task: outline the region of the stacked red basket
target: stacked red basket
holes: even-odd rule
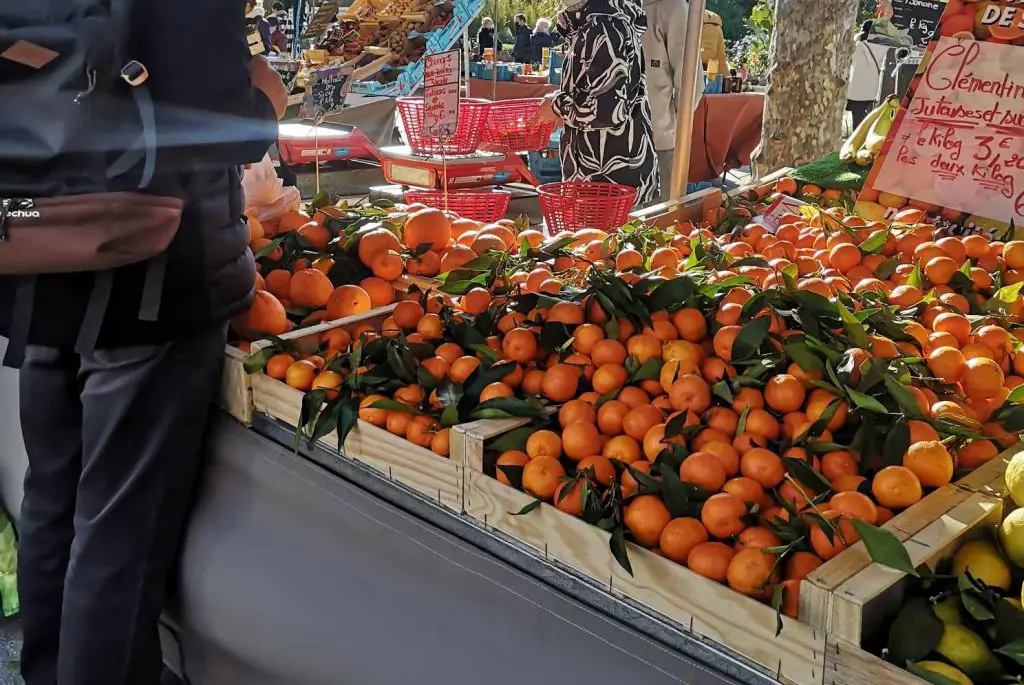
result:
[[[488,116],[487,141],[506,146],[511,150],[517,152],[536,151],[546,149],[556,126],[554,122],[537,122],[537,114],[543,99],[534,98],[501,101],[492,103]]]
[[[559,182],[538,186],[538,196],[549,234],[553,235],[561,231],[574,232],[583,228],[614,229],[627,223],[637,195],[637,189],[626,186],[609,183],[575,182]]]
[[[456,133],[447,140],[427,135],[423,128],[424,110],[424,99],[420,97],[403,97],[396,100],[397,107],[409,147],[417,154],[467,155],[476,152],[487,129],[488,115],[491,105],[487,100],[463,98],[459,104],[459,118]]]
[[[453,190],[448,193],[447,209],[462,217],[485,223],[492,223],[502,218],[507,211],[511,196],[510,191],[493,190]],[[443,191],[423,190],[407,190],[404,195],[407,203],[420,203],[432,208],[446,209]]]

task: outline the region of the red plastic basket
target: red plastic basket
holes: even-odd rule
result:
[[[488,112],[492,103],[486,100],[462,98],[459,104],[459,120],[455,134],[447,140],[426,135],[423,129],[424,101],[423,97],[405,97],[397,99],[397,106],[408,144],[416,154],[433,154],[464,155],[476,152],[486,129]]]
[[[492,103],[489,114],[486,141],[507,146],[511,151],[518,152],[535,151],[547,149],[556,126],[554,122],[537,123],[536,116],[543,99],[535,98],[500,101]]]
[[[512,192],[501,190],[458,190],[448,192],[448,209],[462,217],[485,223],[492,223],[504,217],[507,211]],[[445,209],[444,193],[440,191],[426,190],[410,190],[405,192],[405,199],[407,203],[417,202],[433,208]]]
[[[581,182],[576,181],[551,183],[538,186],[538,196],[549,234],[553,235],[561,231],[575,232],[583,228],[616,229],[627,223],[637,196],[637,189],[613,183]]]

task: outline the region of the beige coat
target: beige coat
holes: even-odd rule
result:
[[[689,4],[687,0],[645,0],[644,10],[647,16],[648,29],[644,35],[645,71],[652,113],[652,119],[656,151],[674,150],[677,115],[677,96],[683,81],[682,65],[685,48],[685,37]],[[695,110],[703,91],[703,70],[698,66],[693,76],[695,83],[695,97],[693,105]]]

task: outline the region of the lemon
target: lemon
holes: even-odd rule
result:
[[[960,670],[943,662],[931,661],[922,661],[914,664],[919,668],[948,678],[959,685],[973,685],[972,681]]]
[[[1012,457],[1007,465],[1004,478],[1006,486],[1014,502],[1019,506],[1024,506],[1024,452],[1019,452]]]
[[[936,651],[970,677],[988,678],[996,676],[1001,672],[1002,668],[999,661],[980,636],[964,626],[947,624]]]
[[[953,559],[953,573],[959,575],[969,570],[972,576],[980,580],[991,587],[1008,590],[1011,583],[1011,573],[1009,565],[1002,557],[998,549],[992,542],[985,540],[979,540],[966,543],[957,551]]]
[[[1024,509],[1016,509],[1005,518],[999,528],[999,538],[1003,549],[1011,562],[1019,567],[1024,567]]]
[[[886,208],[875,202],[861,201],[857,201],[854,208],[854,213],[864,219],[874,221],[884,221],[886,212]]]
[[[959,596],[953,596],[932,605],[933,611],[938,618],[945,624],[959,625],[963,622],[960,614],[960,606],[961,604]]]

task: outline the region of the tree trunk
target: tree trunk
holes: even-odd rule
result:
[[[839,148],[859,3],[851,0],[776,0],[774,30],[771,44],[769,78],[763,123],[762,142],[752,156],[757,175],[766,174],[783,167],[806,164],[826,156]]]

